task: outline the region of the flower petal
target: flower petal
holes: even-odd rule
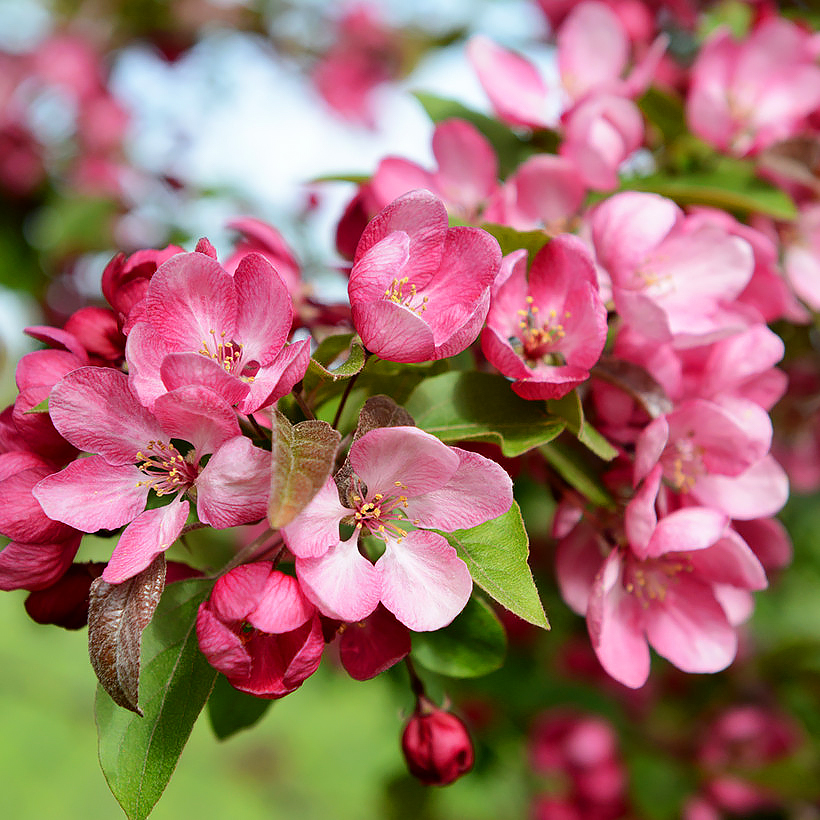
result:
[[[292,553],[299,558],[311,558],[321,556],[332,546],[340,542],[339,525],[343,518],[352,514],[352,510],[345,507],[340,503],[338,490],[333,478],[329,477],[322,488],[300,514],[289,524],[281,530],[285,542]]]

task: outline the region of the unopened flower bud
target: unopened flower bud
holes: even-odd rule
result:
[[[455,715],[438,708],[424,697],[406,725],[402,738],[402,748],[410,773],[426,785],[446,785],[453,782],[472,768],[474,761],[474,753],[472,743],[466,727]]]

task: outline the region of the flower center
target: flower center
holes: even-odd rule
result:
[[[666,449],[663,459],[665,469],[664,473],[667,478],[679,492],[691,492],[699,476],[706,472],[703,463],[703,448],[696,444],[691,436],[678,439]]]
[[[179,453],[173,445],[158,441],[149,441],[145,451],[140,451],[136,454],[139,461],[136,467],[149,478],[138,482],[136,486],[147,486],[159,495],[164,495],[184,491],[193,484],[198,474],[198,468]]]
[[[648,608],[652,601],[664,602],[669,586],[676,582],[679,572],[692,572],[692,566],[687,553],[677,553],[674,558],[651,559],[646,561],[628,560],[625,568],[623,584],[626,592],[636,597],[644,609]]]
[[[408,488],[399,481],[394,482],[395,490],[388,493],[378,492],[366,498],[360,480],[354,476],[351,480],[352,491],[350,495],[354,505],[353,520],[357,529],[386,541],[390,537],[400,540],[407,535],[407,531],[398,524],[408,519],[404,511],[408,506],[407,496],[402,491]]]
[[[395,303],[406,307],[419,316],[427,309],[428,297],[419,295],[416,285],[409,283],[409,277],[406,276],[401,278],[394,278],[390,286],[385,292],[384,297]]]
[[[566,335],[566,331],[555,309],[550,310],[545,320],[540,314],[539,307],[533,303],[533,296],[526,296],[527,308],[516,311],[519,317],[519,335],[510,340],[530,368],[542,363],[550,365],[562,365],[566,363],[563,355],[556,348]],[[571,319],[571,313],[565,310],[563,319]]]
[[[253,382],[256,368],[248,365],[243,365],[243,345],[233,340],[225,341],[225,330],[218,334],[212,328],[209,332],[211,339],[202,341],[202,346],[198,352],[202,355],[213,360],[227,372],[249,382]]]

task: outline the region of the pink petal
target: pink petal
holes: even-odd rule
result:
[[[197,351],[204,345],[209,348],[215,335],[219,338],[223,332],[228,340],[234,339],[236,330],[237,299],[233,279],[216,260],[201,252],[175,255],[159,267],[150,282],[146,298],[146,308],[148,321],[168,347],[168,351]]]
[[[411,639],[409,630],[397,621],[383,606],[379,605],[374,612],[361,622],[352,624],[342,632],[339,642],[339,652],[341,663],[350,676],[356,680],[368,680],[383,672],[408,655],[411,649]]]
[[[251,674],[251,659],[238,634],[225,625],[209,608],[208,602],[203,602],[199,608],[196,623],[197,636],[200,649],[212,666],[232,680],[246,678]]]
[[[510,509],[513,500],[511,479],[504,469],[495,462],[476,453],[451,446],[450,451],[456,453],[460,460],[457,470],[445,485],[426,493],[408,498],[407,517],[422,526],[448,531],[473,527],[502,515]]]
[[[310,360],[310,339],[304,339],[284,346],[271,363],[259,369],[250,385],[250,390],[245,398],[236,405],[241,413],[249,414],[269,406],[290,392],[296,384],[305,376]]]
[[[23,356],[18,363],[15,373],[16,383],[19,390],[25,390],[31,387],[42,385],[52,386],[68,373],[87,364],[72,353],[60,350],[38,350]]]
[[[157,398],[154,407],[154,414],[161,425],[164,432],[163,439],[174,438],[185,440],[194,445],[198,458],[207,453],[214,453],[223,443],[241,434],[236,415],[224,398],[206,387],[194,385],[176,389]]]
[[[196,480],[198,515],[201,521],[217,529],[222,529],[263,519],[267,513],[271,476],[271,456],[269,452],[253,446],[248,438],[240,435],[224,443],[213,455]]]
[[[371,430],[354,442],[350,450],[350,462],[356,475],[367,484],[369,497],[378,492],[391,495],[401,493],[411,497],[443,487],[455,474],[460,465],[460,455],[433,436],[415,427],[392,427]]]
[[[385,157],[380,162],[370,182],[371,189],[380,207],[385,206],[400,196],[410,191],[420,189],[435,190],[436,186],[433,180],[433,175],[415,163],[399,157]]]
[[[67,528],[46,514],[33,494],[33,490],[40,481],[52,473],[52,468],[41,462],[33,466],[21,469],[6,477],[0,483],[0,533],[12,540],[27,542],[48,542],[63,539],[67,534]],[[25,463],[21,458],[12,459],[21,466]]]
[[[413,531],[399,541],[388,540],[385,552],[375,565],[381,579],[381,599],[384,606],[395,615],[398,620],[414,631],[429,631],[439,629],[449,624],[466,605],[472,591],[472,579],[466,565],[442,536],[430,532]]]
[[[207,605],[221,621],[240,623],[246,620],[249,614],[257,607],[263,596],[269,578],[274,570],[272,562],[261,561],[237,566],[219,578],[213,588]]]
[[[626,593],[622,584],[622,565],[617,549],[614,549],[597,574],[590,597],[587,612],[587,624],[592,644],[599,661],[607,673],[622,684],[631,688],[641,688],[648,678],[650,665],[649,651],[644,635],[643,613],[640,605],[634,597]]]
[[[33,338],[43,342],[61,347],[74,356],[78,362],[77,366],[88,365],[88,354],[83,346],[73,333],[65,330],[49,326],[29,326],[23,331]]]
[[[586,188],[575,165],[563,157],[555,155],[539,154],[526,160],[507,181],[515,185],[517,212],[528,220],[528,224],[517,226],[523,229],[535,228],[538,222],[542,223],[548,231],[554,226],[560,225],[573,216],[580,209],[586,194]]]
[[[574,526],[570,533],[558,541],[555,557],[555,572],[562,598],[575,613],[585,616],[594,580],[603,562],[597,530],[589,524],[583,521]]]
[[[137,460],[136,453],[150,441],[164,439],[163,430],[148,410],[142,406],[129,388],[127,375],[109,368],[87,367],[72,371],[58,383],[52,392],[49,407],[49,414],[57,430],[77,448],[103,456],[110,463],[116,465],[134,464]]]
[[[342,519],[352,514],[352,510],[341,505],[335,480],[330,476],[323,487],[293,521],[281,530],[285,542],[292,553],[299,558],[311,558],[321,556],[331,547],[339,542],[339,525]]]
[[[63,576],[70,565],[80,545],[81,535],[75,534],[65,539],[50,543],[26,543],[10,541],[0,553],[0,590],[6,591],[21,588],[31,590],[41,589],[51,585]]]
[[[160,369],[161,381],[165,392],[192,385],[199,385],[208,388],[219,395],[230,405],[236,405],[248,395],[250,388],[248,383],[228,372],[214,360],[194,352],[181,352],[164,355]],[[162,393],[158,393],[152,398],[156,399]]]
[[[263,596],[253,611],[246,617],[250,624],[263,632],[276,634],[293,631],[312,618],[315,612],[314,606],[306,599],[296,578],[277,571],[271,573],[265,584]]]
[[[151,407],[158,396],[164,394],[169,388],[165,385],[161,376],[161,368],[167,353],[167,347],[151,326],[145,322],[136,322],[128,335],[126,342],[126,357],[129,367],[128,379],[132,390],[139,398],[140,402],[147,407]]]
[[[727,667],[735,657],[737,646],[737,637],[724,612],[708,586],[689,576],[679,573],[667,588],[663,600],[657,599],[650,601],[646,621],[647,638],[654,649],[684,672],[697,673],[717,672]]]
[[[352,623],[361,620],[372,612],[378,604],[381,590],[381,575],[376,569],[358,550],[358,531],[348,541],[334,543],[320,558],[296,558],[296,573],[304,593],[325,616]]]
[[[660,465],[655,465],[648,474],[633,498],[627,505],[624,517],[625,530],[630,548],[638,557],[643,558],[647,557],[650,543],[654,532],[657,526],[657,517],[655,506],[662,476],[662,469]]]
[[[501,47],[485,36],[478,35],[471,38],[467,46],[468,57],[499,118],[512,125],[540,128],[553,126],[554,122],[544,114],[548,90],[539,73],[528,60]]]
[[[706,549],[693,553],[688,559],[699,577],[712,584],[725,584],[748,590],[765,589],[768,584],[764,568],[749,546],[737,533],[730,529],[713,545]]]
[[[243,361],[257,361],[261,365],[268,365],[281,350],[290,332],[293,316],[291,297],[285,284],[266,258],[258,253],[248,253],[239,263],[234,275],[237,297],[236,338],[243,346]]]
[[[725,534],[728,523],[728,517],[722,513],[707,507],[689,507],[674,511],[660,520],[651,537],[646,554],[652,558],[672,552],[682,552],[702,550],[712,546]]]
[[[34,495],[48,516],[85,532],[95,532],[101,529],[113,530],[134,519],[144,510],[149,490],[143,483],[147,476],[133,465],[111,466],[99,455],[72,461],[63,471],[45,477],[34,489]]]
[[[176,541],[186,522],[190,504],[186,501],[173,500],[170,504],[154,509],[147,510],[138,516],[123,532],[102,575],[106,582],[116,584],[131,578],[147,567],[157,555],[165,551]]]
[[[398,362],[418,362],[431,361],[437,359],[432,330],[423,319],[406,307],[386,299],[366,304],[353,304],[352,309],[353,323],[359,333],[366,348],[386,360]]]

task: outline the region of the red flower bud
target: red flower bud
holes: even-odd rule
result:
[[[473,746],[467,729],[461,720],[454,715],[438,708],[428,700],[423,699],[406,725],[402,738],[402,748],[410,773],[426,785],[446,785],[453,782],[472,768],[474,761]]]

